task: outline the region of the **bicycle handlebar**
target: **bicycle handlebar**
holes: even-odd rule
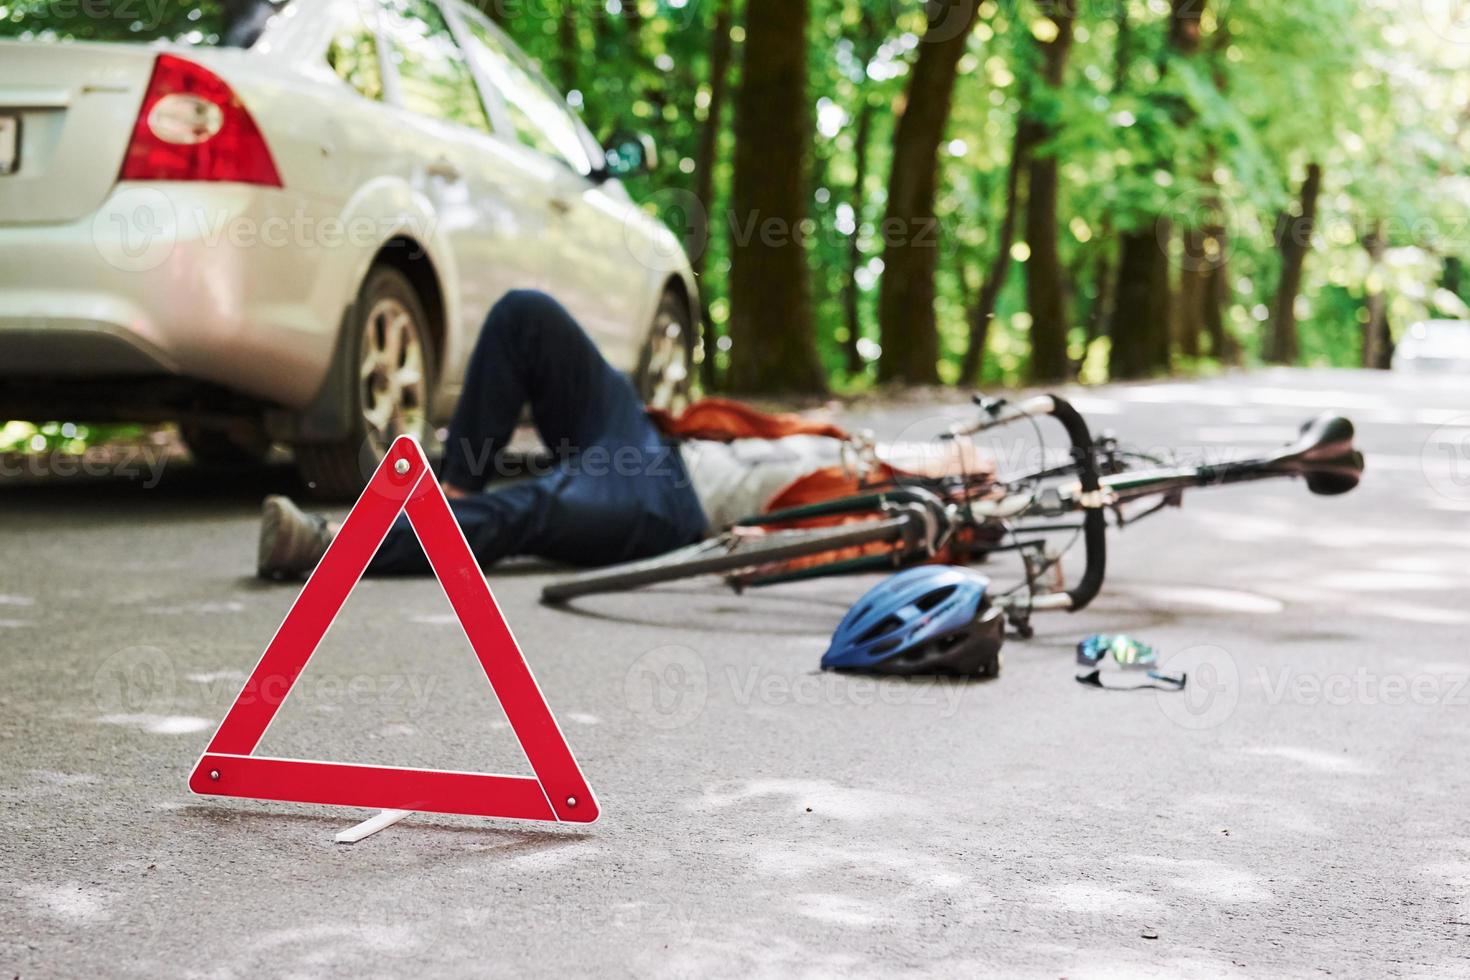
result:
[[[1050,415],[1065,429],[1071,443],[1071,453],[1076,464],[1081,492],[1078,499],[1085,513],[1082,530],[1085,552],[1085,568],[1079,584],[1072,590],[1034,599],[1033,608],[1063,608],[1074,611],[1084,608],[1095,598],[1102,586],[1106,568],[1106,525],[1103,497],[1096,456],[1088,427],[1080,413],[1065,399],[1055,395],[1039,395],[1018,404],[992,400],[977,400],[989,417],[973,423],[951,427],[951,436],[970,435],[1027,418]]]
[[[1088,428],[1080,413],[1067,401],[1057,396],[1048,396],[1052,402],[1051,414],[1066,430],[1072,445],[1072,453],[1077,463],[1081,492],[1080,501],[1085,509],[1083,528],[1085,555],[1085,570],[1077,587],[1066,592],[1071,611],[1080,610],[1090,603],[1101,589],[1106,569],[1106,525],[1096,457]]]
[[[1357,485],[1364,469],[1363,455],[1353,446],[1354,430],[1350,420],[1325,413],[1304,424],[1296,441],[1268,455],[1230,461],[1131,472],[1105,477],[1102,481],[1113,501],[1120,503],[1162,493],[1199,487],[1233,484],[1275,477],[1303,477],[1312,492],[1323,496],[1346,493]]]

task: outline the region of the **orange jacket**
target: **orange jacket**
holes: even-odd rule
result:
[[[834,424],[812,421],[791,413],[769,414],[734,400],[711,397],[695,403],[676,416],[662,409],[647,410],[658,429],[667,436],[728,442],[740,438],[781,438],[793,435],[815,435],[847,440],[851,436]],[[910,474],[881,461],[869,467],[864,481],[844,467],[825,467],[799,477],[776,494],[763,508],[766,513],[857,494]],[[842,559],[884,553],[894,546],[875,543],[782,562],[782,568],[789,571]],[[953,542],[930,561],[965,561],[976,543],[968,540]],[[871,514],[854,514],[804,520],[794,526],[826,526],[873,519]]]

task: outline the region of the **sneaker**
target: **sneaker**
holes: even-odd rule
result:
[[[312,571],[320,561],[332,539],[326,518],[302,512],[289,498],[282,496],[268,496],[264,501],[258,551],[257,573],[259,577],[269,579],[298,578]]]

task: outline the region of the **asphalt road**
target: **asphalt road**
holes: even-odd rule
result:
[[[881,682],[819,674],[816,662],[842,610],[876,578],[828,580],[736,596],[711,582],[586,600],[563,612],[536,604],[548,569],[522,564],[490,580],[602,804],[603,820],[583,828],[418,815],[354,847],[331,839],[365,811],[197,798],[184,785],[193,763],[297,592],[251,579],[259,496],[295,486],[288,471],[211,475],[174,460],[151,489],[139,478],[6,479],[0,486],[0,973],[7,977],[137,976],[836,975],[997,973],[1008,976],[1463,976],[1470,972],[1470,835],[1465,744],[1470,733],[1470,386],[1463,380],[1285,371],[1076,392],[1090,419],[1143,446],[1179,445],[1198,455],[1262,449],[1291,438],[1299,421],[1328,407],[1354,418],[1370,469],[1358,492],[1323,500],[1290,483],[1209,491],[1114,538],[1105,594],[1085,613],[1040,619],[1034,640],[1008,642],[1004,675],[992,683]],[[434,581],[364,581],[345,609],[261,747],[274,755],[522,773],[529,771]],[[1089,631],[1132,631],[1197,679],[1184,694],[1100,692],[1074,683],[1072,647]],[[905,438],[932,434],[951,410],[912,401],[840,412],[840,421]]]

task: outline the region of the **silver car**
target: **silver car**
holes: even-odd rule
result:
[[[653,164],[652,144],[631,136],[602,148],[529,60],[483,14],[455,0],[291,0],[282,4],[110,5],[118,20],[93,18],[99,5],[16,4],[0,38],[0,419],[176,420],[199,457],[257,454],[274,442],[291,443],[305,480],[326,496],[354,493],[389,441],[405,432],[427,439],[452,410],[479,326],[494,301],[513,288],[540,288],[559,298],[586,327],[612,363],[633,375],[653,402],[676,399],[689,380],[699,305],[687,259],[674,235],[635,205],[618,179]]]

